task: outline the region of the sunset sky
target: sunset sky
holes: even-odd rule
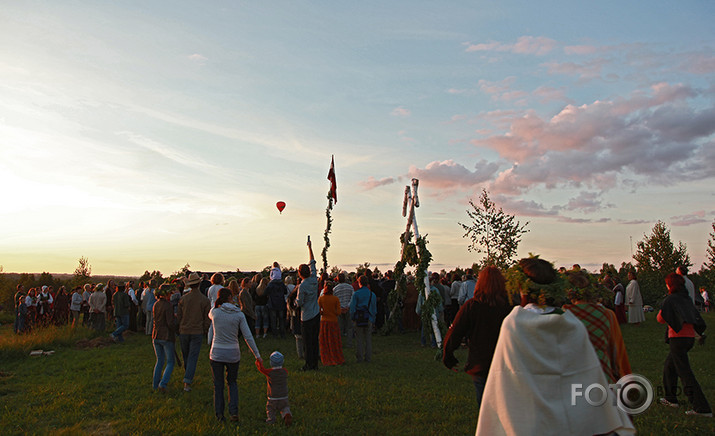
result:
[[[420,178],[420,208],[416,211],[421,234],[427,233],[435,270],[470,265],[481,257],[469,252],[459,222],[465,222],[468,202],[486,188],[497,205],[529,225],[518,254],[536,253],[562,267],[577,263],[595,272],[602,264],[629,261],[636,245],[659,219],[670,228],[672,240],[685,242],[696,271],[702,265],[715,212],[715,7],[714,1],[398,1],[337,2],[333,1],[134,1],[11,1],[0,7],[0,264],[6,272],[73,272],[81,255],[88,258],[94,274],[137,274],[156,269],[167,275],[188,263],[194,270],[258,270],[275,261],[291,267],[307,261],[306,235],[311,235],[317,259],[322,248],[330,156],[335,155],[338,190],[328,261],[348,269],[367,261],[384,271],[399,261],[402,197],[410,178]],[[286,210],[279,215],[274,203],[285,200]]]

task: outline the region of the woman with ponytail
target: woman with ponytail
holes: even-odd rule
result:
[[[212,325],[209,340],[211,346],[209,355],[214,385],[214,403],[216,418],[220,421],[225,421],[224,414],[225,405],[224,394],[224,383],[228,385],[228,396],[229,402],[228,409],[231,421],[238,421],[238,397],[237,378],[238,368],[241,357],[239,345],[239,331],[243,336],[245,341],[257,361],[262,361],[250,328],[243,313],[232,301],[231,291],[227,288],[219,288],[218,297],[209,314]],[[224,372],[226,374],[224,382]]]

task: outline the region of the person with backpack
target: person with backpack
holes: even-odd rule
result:
[[[354,328],[356,340],[356,354],[357,362],[370,362],[372,354],[371,334],[373,326],[375,322],[377,311],[377,297],[369,288],[369,278],[362,274],[358,279],[359,288],[353,294],[351,299],[349,312],[354,324]]]
[[[282,275],[279,267],[274,267],[270,272],[270,281],[267,286],[265,292],[267,295],[267,306],[270,316],[271,331],[274,337],[278,337],[285,338],[286,325],[286,297],[288,293],[287,287],[282,280]]]

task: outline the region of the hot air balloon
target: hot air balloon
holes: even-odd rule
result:
[[[286,205],[286,203],[282,201],[280,201],[276,203],[276,206],[280,213],[282,214],[282,212],[284,209]]]

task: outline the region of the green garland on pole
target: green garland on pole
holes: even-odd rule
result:
[[[330,246],[330,242],[329,235],[331,231],[332,226],[332,222],[331,211],[333,207],[333,198],[329,189],[327,196],[328,201],[328,205],[326,208],[326,217],[327,221],[326,228],[324,232],[324,246],[322,250],[321,255],[323,263],[323,268],[321,272],[328,272],[327,253],[328,249]]]
[[[398,325],[398,321],[402,318],[402,313],[398,309],[406,294],[407,286],[406,276],[404,272],[406,265],[417,266],[415,273],[415,283],[418,293],[425,295],[429,295],[424,304],[422,310],[422,322],[425,322],[425,315],[429,321],[429,325],[431,325],[431,315],[438,306],[439,302],[429,293],[425,293],[425,279],[429,265],[432,259],[432,255],[426,247],[427,243],[426,235],[417,239],[415,243],[411,242],[413,234],[409,230],[401,235],[400,240],[404,247],[401,260],[396,263],[394,271],[396,285],[394,290],[389,293],[388,300],[388,307],[392,307],[391,314],[383,326],[381,333],[387,335]],[[443,325],[441,324],[439,329],[443,330]]]

